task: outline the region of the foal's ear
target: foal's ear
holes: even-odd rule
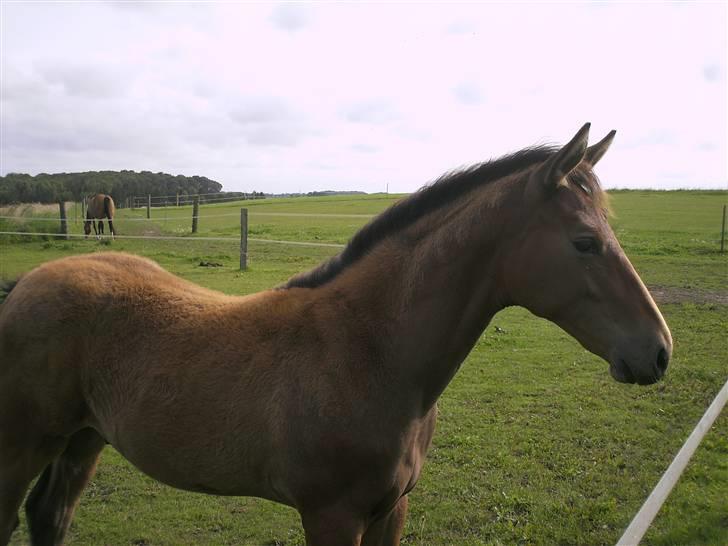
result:
[[[576,168],[583,159],[587,150],[590,123],[586,123],[582,127],[570,141],[564,146],[550,159],[545,163],[538,174],[541,179],[541,182],[547,190],[555,189],[559,184],[572,170]]]
[[[584,162],[588,164],[592,168],[599,161],[609,148],[613,140],[617,130],[612,130],[599,142],[587,148],[584,157]]]

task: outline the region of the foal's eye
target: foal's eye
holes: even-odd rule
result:
[[[581,253],[598,254],[599,250],[598,244],[596,239],[591,237],[583,237],[585,238],[580,238],[573,241],[573,244],[577,251]]]

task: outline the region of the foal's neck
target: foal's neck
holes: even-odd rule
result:
[[[364,260],[358,269],[356,283],[349,283],[360,302],[371,302],[371,321],[386,327],[389,341],[385,351],[390,365],[402,371],[400,389],[415,389],[423,411],[429,410],[443,391],[494,315],[508,304],[500,290],[500,255],[508,229],[505,219],[508,215],[487,206],[488,200],[463,200],[442,211],[435,211],[389,241],[382,244]]]

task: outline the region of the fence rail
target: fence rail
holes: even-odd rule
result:
[[[637,546],[640,542],[666,499],[681,476],[692,456],[705,435],[721,412],[728,399],[728,381],[726,381],[676,456],[619,540],[616,546]]]

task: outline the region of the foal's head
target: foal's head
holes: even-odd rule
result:
[[[588,147],[589,123],[576,134],[572,140],[546,161],[530,171],[525,193],[530,212],[506,261],[508,293],[512,301],[557,324],[573,336],[586,348],[609,362],[611,375],[620,382],[647,384],[654,383],[664,375],[672,350],[671,334],[652,298],[621,248],[608,222],[607,199],[591,169],[608,149],[614,136],[614,130],[594,146]]]

